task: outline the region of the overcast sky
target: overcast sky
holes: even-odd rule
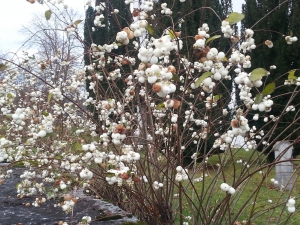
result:
[[[33,13],[44,13],[48,8],[44,4],[44,6],[36,2],[35,4],[31,4],[25,0],[1,0],[0,5],[0,51],[6,52],[9,51],[16,52],[25,40],[20,32],[22,26],[28,25]],[[85,4],[86,0],[64,0],[64,3],[68,5],[77,11],[81,13],[82,17],[77,19],[84,19],[84,14]],[[232,0],[233,4],[233,11],[237,12],[241,12],[241,4],[244,3],[244,0]],[[51,1],[55,3],[55,0]]]

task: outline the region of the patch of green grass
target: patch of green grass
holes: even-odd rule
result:
[[[247,221],[251,218],[251,223],[258,224],[296,224],[300,219],[300,213],[296,212],[291,214],[287,211],[286,202],[291,197],[296,197],[296,206],[299,193],[296,187],[291,191],[281,191],[275,188],[270,179],[275,178],[275,167],[271,168],[267,166],[266,157],[257,151],[246,151],[242,149],[233,149],[219,155],[214,155],[210,157],[205,165],[200,167],[196,172],[195,177],[199,177],[206,173],[204,180],[194,184],[194,188],[186,182],[183,182],[183,186],[187,186],[186,193],[192,200],[183,199],[184,208],[183,213],[184,217],[194,215],[196,210],[192,205],[192,201],[200,210],[200,214],[208,216],[215,210],[217,205],[229,198],[228,204],[221,204],[220,207],[229,207],[225,214],[224,220],[222,220],[222,224],[228,224],[229,216],[232,220],[237,217],[235,220],[240,222]],[[219,184],[225,182],[236,189],[236,193],[232,196],[221,190]],[[173,203],[178,204],[179,200],[175,198]],[[176,219],[177,219],[175,224],[179,224],[179,214]],[[300,187],[298,179],[295,186]],[[194,224],[198,224],[202,221],[199,221]],[[222,172],[219,168],[222,167]],[[221,208],[216,209],[222,210]]]

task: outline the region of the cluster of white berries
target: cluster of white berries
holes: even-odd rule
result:
[[[289,106],[287,106],[286,110],[287,112],[291,111],[295,111],[295,106],[291,105]]]
[[[116,41],[117,41],[123,44],[123,45],[127,45],[129,42],[129,40],[127,32],[123,31],[121,31],[117,33],[116,37]]]
[[[239,51],[239,50],[234,49],[233,48],[232,53],[229,59],[227,60],[230,62],[234,64],[239,64],[243,66],[243,68],[250,68],[251,66],[251,57],[247,55],[248,56],[246,56]]]
[[[173,15],[171,14],[173,13],[170,8],[167,8],[167,3],[162,3],[161,5],[162,11],[161,9],[161,14],[169,15]]]
[[[134,2],[135,0],[125,0],[125,4],[135,3]]]
[[[267,96],[265,96],[259,104],[253,104],[252,106],[252,110],[259,110],[261,112],[270,112],[271,110],[272,105],[274,104],[273,100],[270,99],[271,96],[269,95]]]
[[[104,15],[100,12],[104,10],[105,10],[106,7],[104,2],[102,2],[97,6],[96,5],[95,9],[97,13],[97,15],[95,17],[94,21],[94,25],[100,27],[105,27],[105,24],[103,23],[105,19]]]
[[[177,166],[176,169],[177,172],[175,176],[175,181],[180,182],[186,180],[188,180],[188,171],[187,169],[183,169],[181,166]]]
[[[198,28],[198,35],[204,38],[209,38],[210,36],[207,32],[209,31],[209,27],[207,23],[203,23],[201,27]],[[202,38],[201,40],[203,40]]]
[[[100,27],[105,27],[105,23],[103,23],[105,18],[103,14],[99,15],[97,15],[94,20],[94,25]]]
[[[279,183],[276,179],[272,178],[271,181],[275,186],[279,184]]]
[[[300,86],[300,77],[297,77],[299,78],[286,80],[284,82],[284,85],[295,85]]]
[[[163,187],[163,183],[157,182],[159,181],[154,181],[152,186],[154,186],[152,187],[156,190],[158,190],[158,189]]]
[[[92,222],[92,218],[89,216],[85,216],[81,219],[83,220],[78,224],[81,225],[87,225]]]
[[[1,111],[3,114],[3,115],[7,115],[11,113],[11,110],[5,107],[3,107],[2,106]],[[0,100],[0,106],[3,102],[4,103],[6,102],[3,100],[4,101]]]
[[[76,29],[76,27],[74,26],[67,26],[67,28],[65,30],[67,37],[69,37],[73,34],[75,33]],[[42,66],[41,64],[41,68],[42,70]]]
[[[295,203],[296,203],[294,198],[290,198],[287,203],[286,205],[287,207],[288,212],[292,213],[295,212],[296,207],[295,209]]]
[[[46,198],[38,197],[40,198],[36,198],[34,202],[31,204],[35,207],[39,207],[42,203],[46,202]]]
[[[211,109],[216,106],[217,106],[217,102],[214,98],[214,96],[210,95],[208,97],[207,95],[205,102],[205,106],[207,109]],[[210,78],[207,78],[204,80],[208,79]],[[205,82],[206,81],[202,82],[205,83]],[[214,85],[214,82],[213,83]]]
[[[112,138],[112,143],[114,143],[116,145],[121,145],[123,140],[126,138],[126,134],[114,133],[113,132],[111,136]]]
[[[52,95],[53,99],[57,101],[63,100],[63,96],[61,90],[58,88],[53,88],[55,89],[50,89],[49,92],[50,95]]]
[[[287,43],[287,44],[291,44],[297,41],[298,39],[295,35],[294,37],[288,36],[286,36],[285,39]]]
[[[63,211],[67,213],[70,212],[71,212],[75,205],[75,203],[72,199],[70,200],[65,200],[62,205],[62,207],[61,205]]]
[[[237,191],[232,187],[230,186],[226,183],[222,183],[220,186],[221,190],[225,191],[232,195]]]
[[[224,20],[223,19],[221,26],[221,30],[224,35],[225,38],[230,38],[232,36],[233,30],[230,25],[228,21]]]
[[[93,175],[93,172],[89,170],[86,168],[85,168],[79,173],[81,174],[79,174],[82,179],[84,179],[88,180],[92,179]]]
[[[40,125],[39,126],[40,131],[37,133],[32,133],[34,139],[36,139],[38,137],[45,137],[47,133],[49,133],[53,132],[54,120],[56,119],[51,115],[53,114],[48,114],[47,116],[43,115],[43,118]]]
[[[145,12],[148,12],[153,10],[154,3],[152,2],[154,1],[148,1],[150,0],[146,1],[143,2],[143,6],[142,7]]]
[[[148,25],[148,24],[147,20],[143,19],[144,20],[138,20],[130,24],[130,26],[129,26],[131,31],[133,31],[134,38],[135,37],[142,37],[145,33],[146,35],[146,28]]]
[[[24,126],[26,123],[24,121],[25,118],[26,120],[27,114],[24,108],[17,108],[14,114],[12,114],[12,118],[14,122],[15,123],[21,126]]]
[[[255,42],[253,37],[254,33],[255,32],[251,29],[246,29],[245,32],[245,41],[242,42],[241,47],[242,50],[245,54],[248,51],[250,51],[256,48],[256,46],[254,42]]]
[[[107,79],[110,80],[114,80],[121,77],[121,73],[120,69],[117,69],[109,73],[109,75]]]
[[[268,48],[272,48],[273,46],[273,42],[269,40],[266,40],[265,43],[266,44]]]

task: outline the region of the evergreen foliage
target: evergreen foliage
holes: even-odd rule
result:
[[[117,32],[128,26],[128,22],[131,21],[131,15],[130,11],[128,7],[124,2],[124,0],[116,0],[112,1],[106,0],[96,0],[95,5],[105,4],[106,8],[107,9],[102,12],[105,18],[104,22],[105,26],[103,27],[98,27],[94,25],[94,20],[97,13],[93,7],[90,5],[86,11],[86,16],[84,30],[85,56],[84,55],[85,66],[89,65],[93,63],[91,56],[90,51],[91,44],[102,45],[111,43],[115,41],[115,36]],[[106,57],[110,57],[114,58],[115,55],[121,55],[125,53],[125,47],[121,46],[117,50],[113,50],[110,54],[106,54]],[[99,88],[109,91],[109,87],[104,75],[103,81],[97,83],[96,89]],[[91,79],[87,79],[86,84],[86,88],[89,94],[89,96],[95,99],[95,94],[93,90],[89,89]],[[87,108],[94,114],[94,118],[97,119],[98,117],[97,112],[92,105]],[[118,14],[108,13],[113,12],[114,9],[119,9]],[[96,73],[102,73],[102,69],[98,67]],[[106,67],[107,71],[111,71],[115,68],[107,68]],[[86,76],[91,76],[87,70]],[[118,85],[125,85],[122,83],[118,83]]]
[[[282,86],[287,78],[289,71],[300,68],[300,61],[296,60],[300,50],[300,42],[298,41],[288,46],[284,36],[293,36],[300,37],[300,32],[299,27],[300,23],[299,19],[300,5],[300,0],[281,1],[255,0],[247,0],[243,7],[243,11],[245,18],[242,22],[243,29],[252,28],[255,32],[254,37],[257,47],[251,54],[252,64],[252,68],[247,70],[247,72],[260,67],[269,70],[271,65],[275,65],[277,69],[269,71],[272,73],[265,79],[265,85],[274,81],[279,88],[275,90],[272,96],[277,96],[272,99],[275,103],[271,112],[264,114],[260,113],[261,116],[267,116],[272,114],[277,117],[284,111],[287,104],[297,106],[300,101],[300,95],[295,96],[294,100],[288,103],[287,100],[295,88],[295,85],[291,86]],[[271,124],[266,126],[262,119],[251,123],[259,129],[263,127],[265,132],[268,136],[269,142],[279,136],[279,140],[288,139],[294,141],[300,136],[299,123],[291,124],[291,122],[296,115],[296,112],[289,112],[281,117],[278,121],[278,125],[274,130],[270,130]],[[274,46],[270,49],[264,42],[268,40],[272,41]],[[270,152],[273,147],[272,143],[267,150],[271,160],[274,154]],[[295,155],[300,154],[299,147],[296,145]],[[261,142],[257,149],[260,150],[263,148]],[[296,70],[296,76],[300,74]],[[282,3],[278,8],[277,5]],[[269,12],[270,14],[264,18]]]

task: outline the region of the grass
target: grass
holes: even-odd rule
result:
[[[207,212],[207,216],[212,212],[219,203],[226,197],[226,193],[220,189],[220,184],[225,182],[232,186],[234,184],[240,183],[236,188],[236,193],[231,196],[227,193],[227,197],[230,198],[229,205],[221,205],[224,207],[229,207],[230,209],[221,224],[230,224],[226,221],[230,217],[232,221],[240,210],[241,212],[236,221],[247,224],[299,224],[300,217],[300,213],[296,212],[291,214],[287,211],[286,202],[291,197],[296,197],[296,207],[299,194],[298,188],[300,187],[299,180],[296,181],[296,187],[291,191],[279,191],[270,180],[275,177],[275,168],[266,167],[261,170],[263,173],[261,174],[259,169],[261,165],[267,165],[266,161],[264,156],[259,156],[260,153],[256,151],[246,151],[242,149],[234,149],[221,155],[214,155],[209,158],[204,169],[203,166],[198,169],[194,177],[199,177],[203,174],[207,174],[202,181],[195,183],[195,188],[199,194],[199,199],[197,199],[193,188],[189,185],[186,190],[187,194],[192,198],[194,203],[205,208],[202,212]],[[185,197],[184,202],[184,216],[193,215],[192,210],[194,210],[189,201]],[[219,166],[223,167],[223,173],[220,173]],[[179,214],[175,224],[179,224]],[[176,198],[173,203],[179,203]],[[236,162],[242,159],[242,163]],[[188,186],[187,182],[182,186]],[[200,221],[193,224],[200,224]],[[248,220],[251,216],[251,221]],[[215,179],[217,176],[218,180]]]

